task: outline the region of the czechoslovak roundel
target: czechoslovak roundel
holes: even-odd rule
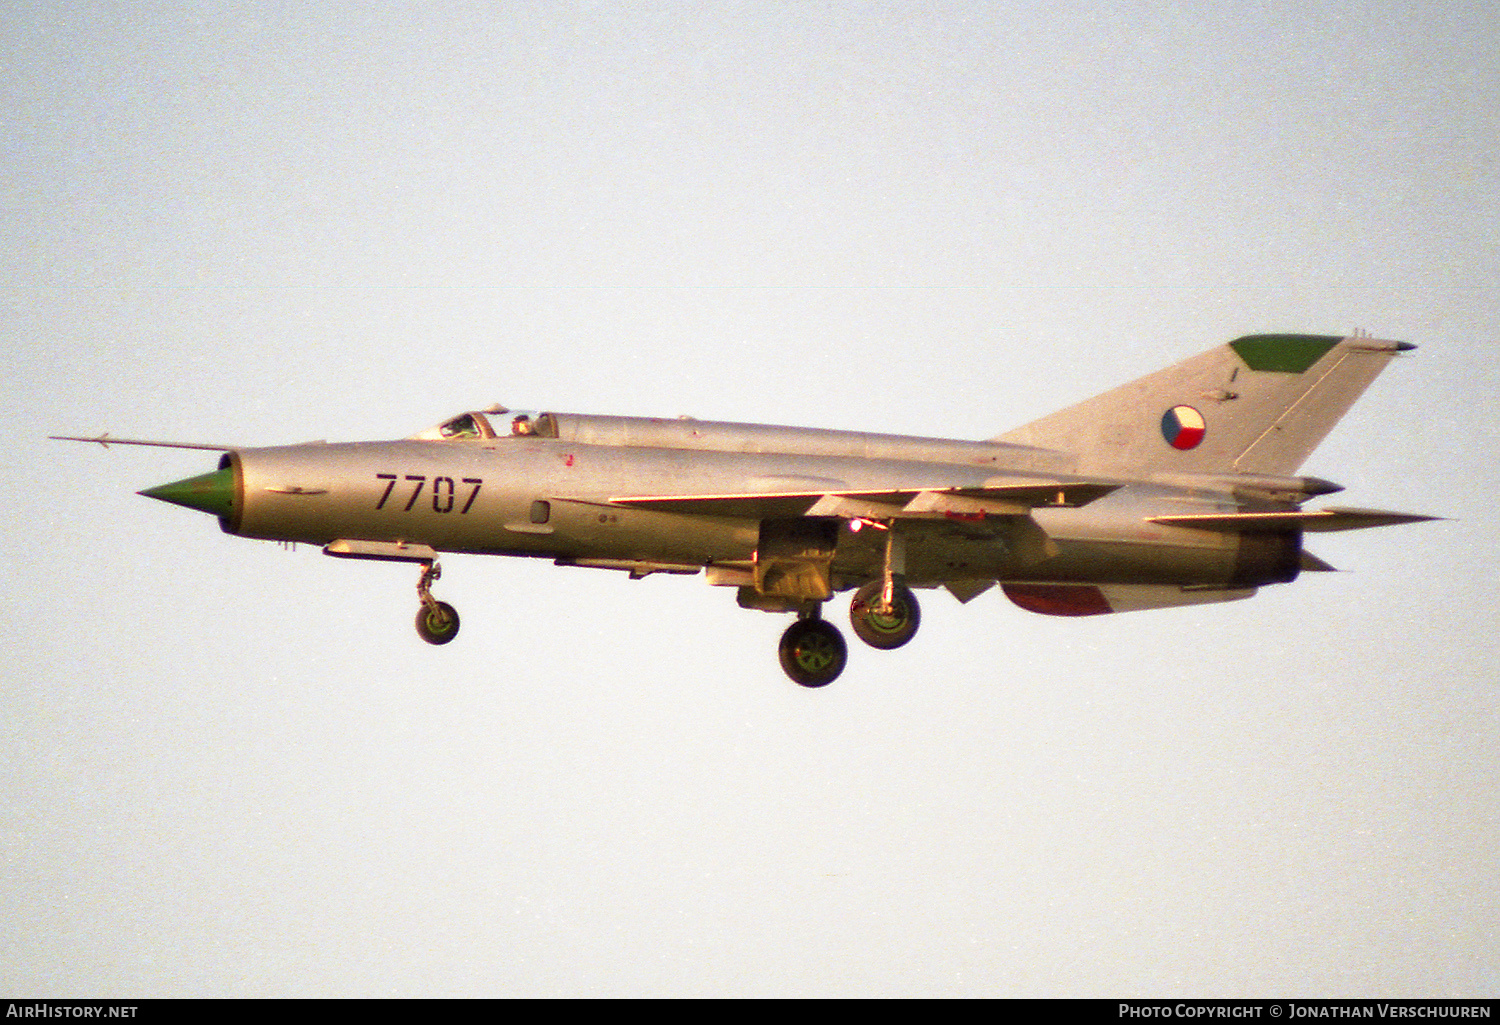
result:
[[[1189,450],[1198,446],[1204,438],[1206,431],[1206,423],[1201,413],[1191,406],[1179,405],[1168,410],[1162,417],[1161,426],[1163,437],[1174,449]]]

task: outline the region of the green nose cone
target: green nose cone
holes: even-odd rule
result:
[[[234,487],[234,474],[231,468],[226,467],[217,471],[140,491],[140,495],[209,513],[221,517],[229,517],[232,511]]]

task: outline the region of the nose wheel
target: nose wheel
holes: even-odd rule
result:
[[[840,675],[847,661],[847,647],[841,634],[835,627],[819,618],[805,618],[794,622],[783,634],[779,647],[779,657],[783,669],[793,681],[804,687],[815,688],[826,686]]]
[[[418,610],[416,618],[416,628],[420,637],[429,644],[438,645],[446,644],[457,635],[460,624],[458,615],[453,607],[445,602],[435,601],[431,607],[424,606]]]
[[[417,588],[421,604],[415,620],[416,629],[420,637],[429,644],[438,645],[446,644],[455,638],[460,628],[459,616],[453,606],[435,599],[430,592],[430,585],[442,575],[437,562],[425,563]]]

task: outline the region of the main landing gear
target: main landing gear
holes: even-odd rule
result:
[[[779,659],[784,670],[793,681],[804,687],[817,688],[828,685],[840,675],[847,663],[847,646],[838,629],[821,618],[819,604],[809,604],[799,614],[799,619],[784,632],[779,645]],[[882,600],[886,585],[881,581],[872,581],[856,592],[850,607],[851,626],[860,639],[877,649],[890,650],[906,644],[916,633],[920,623],[920,609],[915,596],[910,589],[899,583],[892,586],[889,601]]]
[[[779,657],[783,669],[792,680],[801,686],[815,688],[826,686],[840,675],[847,661],[847,645],[837,628],[818,617],[818,606],[814,605],[809,612],[792,624],[782,636],[779,647]]]
[[[871,581],[858,590],[851,602],[850,611],[851,626],[858,637],[870,646],[883,650],[891,650],[902,646],[912,639],[920,624],[920,609],[914,593],[902,584],[894,584],[888,601],[883,600],[883,581]]]
[[[422,604],[417,613],[415,623],[419,636],[429,644],[442,645],[454,639],[459,631],[460,621],[456,610],[449,604],[436,600],[430,592],[430,584],[441,577],[441,568],[435,561],[425,563],[416,588]]]

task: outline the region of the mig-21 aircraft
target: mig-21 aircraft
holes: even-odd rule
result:
[[[841,633],[820,614],[835,592],[852,591],[850,622],[858,638],[880,650],[910,642],[921,620],[914,589],[945,588],[964,603],[996,585],[1019,607],[1046,615],[1077,616],[1234,600],[1331,566],[1303,548],[1304,534],[1429,520],[1435,517],[1348,508],[1303,508],[1307,500],[1343,489],[1329,481],[1294,473],[1393,356],[1415,346],[1363,336],[1259,335],[1245,337],[984,442],[734,423],[489,409],[462,413],[404,440],[253,447],[74,437],[58,439],[222,451],[216,471],[139,492],[146,496],[215,515],[223,531],[243,537],[315,544],[339,558],[405,561],[419,565],[417,632],[430,644],[447,644],[460,630],[457,612],[431,594],[442,553],[542,557],[561,565],[626,571],[635,579],[654,573],[704,575],[710,585],[734,588],[741,607],[797,616],[780,641],[780,663],[793,681],[807,687],[824,687],[843,671],[848,653]]]

